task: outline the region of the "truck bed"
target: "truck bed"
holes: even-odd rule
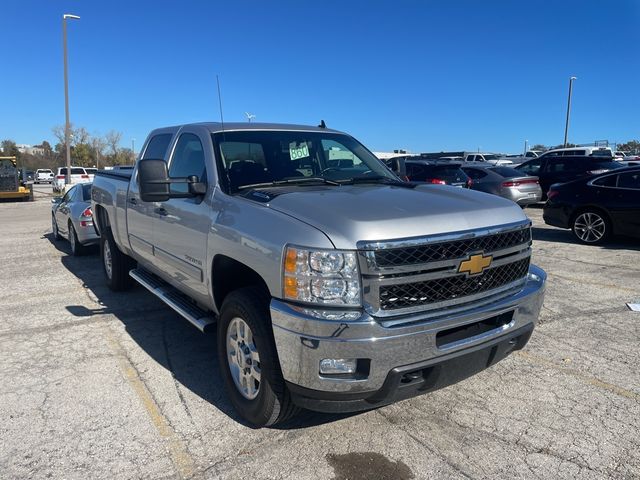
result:
[[[134,169],[124,169],[122,170],[98,170],[95,175],[98,176],[102,176],[112,178],[129,182]]]

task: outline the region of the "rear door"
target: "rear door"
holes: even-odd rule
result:
[[[172,198],[165,202],[156,202],[156,214],[154,218],[154,249],[155,257],[163,272],[167,273],[171,282],[180,286],[182,290],[188,289],[194,297],[207,298],[205,267],[207,269],[207,242],[212,208],[209,199],[212,183],[208,177],[211,172],[207,171],[206,165],[213,165],[213,152],[210,138],[205,129],[200,130],[196,127],[187,127],[179,132],[169,163],[169,177],[174,178],[184,178],[195,175],[209,186],[205,195],[196,197]],[[188,194],[188,184],[171,184],[171,192],[175,194]]]
[[[127,230],[130,247],[139,257],[150,262],[154,262],[153,243],[153,220],[158,215],[154,212],[157,207],[156,202],[143,202],[140,197],[136,169],[133,173],[133,177],[129,187],[127,198]],[[142,159],[158,159],[167,160],[169,147],[174,134],[167,131],[160,131],[151,135],[143,149]]]

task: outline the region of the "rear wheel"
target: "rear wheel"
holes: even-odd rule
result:
[[[123,291],[128,289],[133,285],[133,281],[128,272],[135,267],[135,261],[120,251],[115,242],[110,228],[106,228],[101,232],[100,243],[101,257],[107,284],[111,290],[118,291]]]
[[[299,411],[292,401],[283,379],[272,333],[268,307],[270,297],[262,290],[255,287],[248,287],[230,293],[224,301],[218,321],[217,348],[220,367],[227,393],[236,411],[247,421],[257,427],[269,426],[289,419]]]
[[[69,236],[69,240],[71,247],[72,254],[75,256],[80,256],[84,254],[87,249],[82,245],[78,239],[77,234],[72,222],[69,220],[68,228]]]
[[[56,218],[55,220],[55,215],[52,214],[52,233],[54,240],[61,240],[62,237],[60,236],[58,228]]]
[[[581,242],[587,244],[600,244],[607,240],[611,233],[611,225],[607,217],[597,210],[586,210],[577,214],[573,220],[572,225],[572,230],[577,239]]]

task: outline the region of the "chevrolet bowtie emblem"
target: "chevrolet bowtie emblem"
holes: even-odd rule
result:
[[[482,273],[484,269],[488,268],[491,265],[493,257],[490,255],[486,256],[483,254],[478,254],[474,255],[471,255],[468,260],[465,260],[461,262],[458,269],[458,273],[466,273],[470,275],[474,275]]]

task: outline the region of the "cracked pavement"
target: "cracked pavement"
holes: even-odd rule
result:
[[[0,281],[4,287],[0,307],[0,478],[100,478],[265,478],[280,479],[345,478],[390,478],[402,471],[401,478],[620,478],[640,478],[640,346],[640,314],[629,311],[624,303],[640,299],[640,248],[637,240],[619,239],[604,247],[577,245],[569,232],[544,225],[540,207],[525,210],[534,223],[534,261],[549,273],[545,305],[540,322],[527,347],[480,374],[451,387],[373,411],[352,415],[329,415],[310,413],[283,428],[254,430],[242,425],[226,398],[219,378],[214,335],[203,335],[140,286],[122,295],[106,289],[97,250],[78,258],[70,256],[68,242],[51,240],[48,187],[38,186],[34,203],[0,203]],[[333,469],[340,458],[342,475]]]

